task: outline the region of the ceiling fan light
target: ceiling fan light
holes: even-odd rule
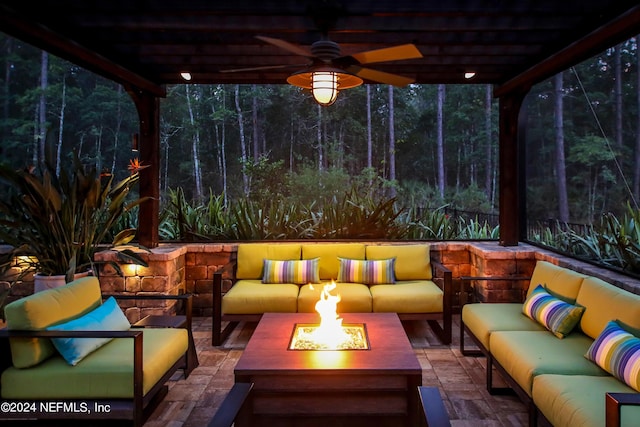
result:
[[[331,105],[336,101],[338,93],[338,75],[333,72],[314,72],[312,75],[311,88],[313,96],[317,103],[323,106],[327,106]]]

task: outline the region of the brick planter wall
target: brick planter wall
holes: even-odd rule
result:
[[[525,244],[513,247],[502,247],[496,242],[426,242],[430,245],[432,258],[439,261],[452,271],[454,294],[454,309],[459,308],[461,292],[469,293],[477,300],[483,302],[507,302],[522,301],[529,284],[529,280],[491,281],[476,280],[465,284],[467,288],[463,290],[462,276],[503,277],[530,277],[537,260],[543,260],[603,279],[631,292],[640,294],[640,281],[593,265]],[[162,294],[175,295],[186,292],[194,294],[194,316],[212,316],[212,289],[214,272],[223,272],[223,289],[229,289],[233,280],[237,254],[237,243],[224,243],[162,244],[150,253],[142,255],[148,263],[148,267],[120,264],[123,271],[122,277],[110,266],[103,267],[100,272],[100,283],[104,293],[145,294]],[[163,314],[176,311],[175,301],[158,301],[129,300],[121,302],[130,321],[134,322],[149,314]],[[33,282],[28,278],[12,287],[10,301],[33,293]],[[97,261],[117,260],[114,252],[107,251],[96,254]],[[8,277],[0,281],[0,286],[8,286]],[[378,242],[382,244],[401,244],[404,242]]]

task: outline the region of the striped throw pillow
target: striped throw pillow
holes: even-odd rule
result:
[[[339,258],[340,262],[338,278],[338,282],[349,283],[360,283],[369,285],[380,284],[395,284],[395,278],[394,270],[395,258],[379,260],[362,260]]]
[[[266,284],[297,284],[320,283],[319,274],[319,258],[304,260],[274,260],[264,259],[263,270],[263,277],[262,282]]]
[[[640,338],[636,337],[622,328],[616,321],[610,321],[605,327],[598,337],[594,341],[585,355],[586,358],[594,362],[600,367],[618,379],[637,391],[640,391]]]
[[[555,335],[559,338],[563,338],[569,334],[579,322],[584,311],[584,307],[576,306],[572,305],[557,298],[548,293],[542,285],[538,285],[527,298],[523,305],[523,313],[532,319],[544,326]]]

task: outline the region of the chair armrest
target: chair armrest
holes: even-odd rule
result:
[[[623,405],[640,406],[640,393],[615,393],[609,392],[605,394],[606,427],[621,427],[621,410]]]
[[[253,383],[235,383],[223,401],[213,418],[209,423],[207,427],[231,427],[234,423],[243,407],[247,403],[250,396],[250,393],[253,387]]]
[[[50,331],[40,330],[36,331],[30,330],[9,330],[5,328],[0,330],[0,340],[8,340],[10,338],[117,338],[129,338],[134,340],[133,351],[133,380],[134,399],[140,411],[142,408],[143,378],[143,331],[138,330],[118,331]]]

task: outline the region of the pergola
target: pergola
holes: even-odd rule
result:
[[[287,77],[304,66],[305,58],[257,38],[262,36],[280,39],[306,48],[327,33],[330,39],[339,43],[344,55],[409,43],[415,44],[424,58],[373,64],[370,68],[409,77],[422,84],[494,84],[494,97],[499,98],[499,177],[500,244],[507,246],[517,245],[522,236],[525,216],[523,163],[520,149],[524,142],[518,137],[520,105],[531,86],[606,49],[640,33],[640,6],[636,0],[455,0],[449,1],[363,0],[275,0],[215,2],[210,0],[116,0],[95,2],[83,0],[0,0],[0,31],[29,43],[123,85],[132,97],[139,113],[141,162],[151,166],[141,171],[140,193],[152,199],[141,206],[138,236],[140,243],[148,247],[158,246],[160,153],[159,144],[159,100],[166,95],[165,85],[186,83],[180,75],[187,70],[192,77],[189,83],[241,84],[245,83],[286,84]],[[477,73],[471,80],[463,76],[468,71]],[[254,68],[248,71],[227,72],[239,68]]]

